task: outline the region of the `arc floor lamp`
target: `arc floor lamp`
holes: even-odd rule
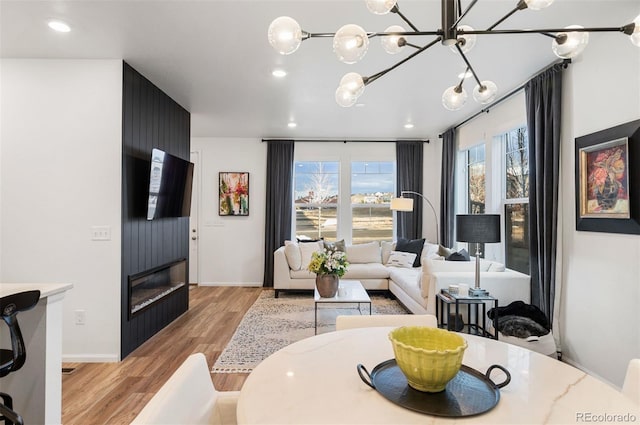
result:
[[[439,233],[438,218],[434,207],[428,198],[421,194],[417,192],[411,191],[401,191],[400,197],[392,199],[390,205],[390,209],[394,211],[407,212],[413,211],[414,205],[414,199],[405,197],[405,195],[415,195],[420,197],[428,204],[432,211],[434,216],[436,226],[436,243],[439,244]]]

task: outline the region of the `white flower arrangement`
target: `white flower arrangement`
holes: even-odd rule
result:
[[[326,248],[322,251],[313,253],[312,256],[311,261],[308,266],[308,270],[318,275],[329,274],[334,274],[341,278],[346,272],[349,264],[346,260],[346,255],[344,252],[333,249]]]

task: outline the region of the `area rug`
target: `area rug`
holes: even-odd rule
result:
[[[276,299],[273,291],[263,291],[245,315],[231,339],[213,366],[212,373],[249,373],[263,360],[276,351],[292,343],[314,335],[314,302],[312,296],[282,294]],[[357,303],[352,304],[324,304],[318,306],[318,334],[335,330],[335,322],[338,315],[360,314]],[[406,310],[395,300],[380,296],[372,296],[372,314],[407,314]],[[361,304],[362,314],[368,314],[368,304]]]

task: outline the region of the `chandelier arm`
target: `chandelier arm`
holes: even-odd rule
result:
[[[395,13],[400,16],[402,20],[406,23],[415,31],[419,31],[417,27],[403,14],[400,11],[399,6],[396,4],[390,11],[390,12]]]
[[[420,48],[416,51],[410,55],[390,67],[371,76],[367,78],[367,81],[365,81],[365,85],[369,84],[381,77],[385,75],[389,72],[398,67],[429,48],[441,41],[441,37],[438,37],[430,43]]]
[[[492,35],[503,34],[541,34],[548,35],[548,33],[575,32],[621,32],[626,33],[630,26],[635,24],[632,24],[621,27],[603,27],[581,28],[563,28],[541,29],[518,29],[496,30],[459,30],[458,33],[461,34]],[[416,36],[420,34],[412,33]]]
[[[491,31],[492,30],[499,25],[518,11],[523,9],[520,5],[521,3],[524,4],[526,8],[526,2],[525,4],[523,0],[522,2],[520,3],[509,12],[501,18],[488,28],[487,27],[487,31]]]
[[[415,44],[414,44],[406,42],[405,41],[405,45],[408,46],[418,49],[420,49],[423,47]]]
[[[478,77],[475,71],[468,60],[466,56],[463,52],[459,44],[456,44],[456,47],[459,53],[462,57],[466,64],[469,71],[470,70],[471,71],[475,79],[480,87],[483,87],[481,82]],[[464,79],[465,78],[461,79],[464,80]]]
[[[471,4],[469,5],[465,11],[461,13],[461,14],[451,27],[454,28],[460,23],[460,22],[468,13],[477,2],[479,0],[472,0]],[[459,6],[459,10],[461,10],[460,7],[460,3]],[[503,20],[506,19],[505,17]]]

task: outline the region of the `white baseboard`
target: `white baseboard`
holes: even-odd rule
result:
[[[200,286],[224,286],[245,287],[262,287],[262,282],[201,282],[197,285]]]
[[[62,354],[62,362],[65,363],[111,363],[120,361],[119,356],[114,354],[95,354],[73,355],[68,355]]]

